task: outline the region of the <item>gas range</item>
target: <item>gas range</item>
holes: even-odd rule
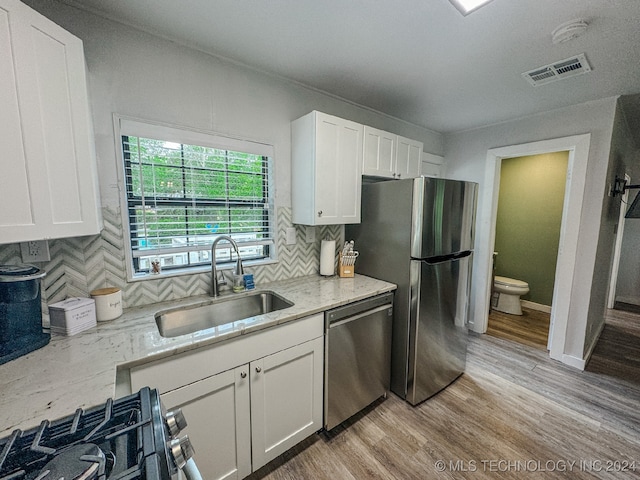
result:
[[[85,410],[79,409],[72,415],[53,421],[45,420],[37,427],[26,431],[16,430],[8,437],[0,439],[0,480],[168,480],[174,477],[178,468],[183,468],[193,453],[187,437],[177,438],[178,432],[187,425],[180,411],[163,413],[158,393],[155,389],[143,388],[139,392],[117,400],[107,400],[105,404]]]

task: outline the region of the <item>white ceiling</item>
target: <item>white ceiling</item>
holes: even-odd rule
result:
[[[640,0],[495,0],[465,18],[446,0],[65,0],[71,4],[80,6],[199,49],[286,78],[384,113],[439,132],[459,131],[605,97],[640,92]],[[584,52],[593,70],[587,74],[533,88],[520,76],[523,72],[573,56]],[[551,32],[560,24],[576,18],[586,19],[590,26],[583,36],[558,45],[551,43]]]

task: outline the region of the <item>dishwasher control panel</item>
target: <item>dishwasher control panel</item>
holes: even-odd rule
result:
[[[348,304],[328,311],[325,314],[325,318],[328,323],[332,323],[351,316],[356,315],[367,310],[371,310],[384,305],[392,305],[394,293],[390,292],[384,294],[354,302]]]

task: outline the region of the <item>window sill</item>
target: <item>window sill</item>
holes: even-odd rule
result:
[[[199,267],[179,268],[168,270],[162,270],[159,274],[143,273],[138,273],[127,279],[128,282],[134,282],[163,279],[167,278],[206,273],[211,273],[211,265],[204,265]],[[245,269],[248,268],[261,266],[278,263],[277,259],[263,259],[259,260],[250,260],[242,262]],[[232,270],[235,265],[235,261],[216,268],[219,271]]]

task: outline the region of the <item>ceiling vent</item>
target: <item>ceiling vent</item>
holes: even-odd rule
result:
[[[590,72],[591,68],[586,59],[584,53],[579,55],[523,73],[522,75],[531,85],[536,86],[547,84],[560,80]]]

